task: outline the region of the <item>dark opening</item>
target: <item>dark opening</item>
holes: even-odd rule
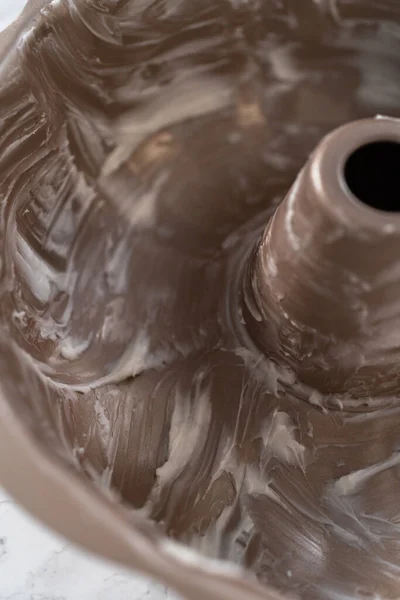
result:
[[[400,212],[400,143],[389,141],[380,141],[368,144],[357,149],[348,159],[345,165],[344,172],[345,181],[351,192],[362,202],[376,209],[391,212]]]

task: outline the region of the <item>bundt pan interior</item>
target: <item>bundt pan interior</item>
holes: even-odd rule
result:
[[[400,0],[30,0],[21,16],[1,37],[0,120],[0,481],[31,513],[78,545],[166,582],[188,600],[395,599],[400,597],[400,26]]]

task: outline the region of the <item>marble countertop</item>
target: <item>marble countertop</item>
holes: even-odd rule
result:
[[[25,513],[0,489],[0,600],[176,600],[175,596],[162,584],[153,583],[118,566],[89,555],[48,530]]]
[[[0,487],[0,600],[173,600],[177,598],[162,585],[150,582],[118,566],[111,564],[85,553],[46,529],[21,510]],[[26,0],[0,0],[0,30],[4,29],[18,14]]]

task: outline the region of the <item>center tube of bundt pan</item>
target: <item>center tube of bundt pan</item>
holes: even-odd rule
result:
[[[243,311],[248,330],[258,347],[276,363],[294,372],[298,386],[325,395],[338,395],[351,400],[356,408],[379,405],[380,399],[396,397],[400,392],[400,120],[380,117],[351,123],[336,130],[322,141],[311,156],[267,227],[249,265],[244,286]]]

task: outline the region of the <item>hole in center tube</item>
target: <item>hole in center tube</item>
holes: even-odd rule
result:
[[[400,212],[400,143],[389,141],[379,141],[362,146],[350,155],[344,167],[344,178],[349,189],[361,202],[378,210],[389,212]]]

